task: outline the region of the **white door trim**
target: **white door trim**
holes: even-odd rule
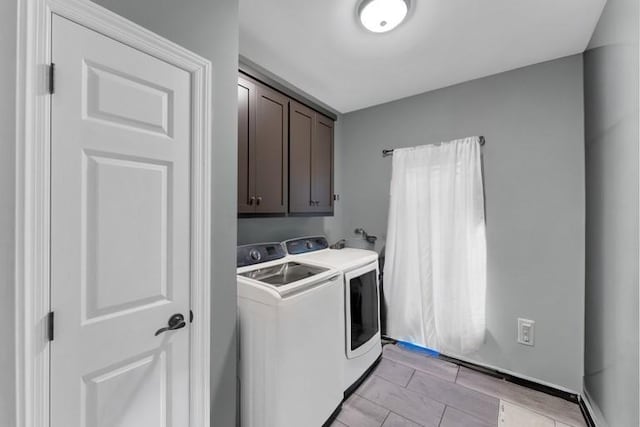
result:
[[[187,71],[192,75],[191,97],[192,101],[191,266],[191,307],[195,316],[191,329],[190,392],[190,427],[204,427],[210,424],[210,293],[211,263],[210,259],[211,183],[211,85],[212,66],[209,61],[89,1],[83,0],[18,0],[18,23],[16,177],[16,267],[15,280],[16,302],[16,427],[49,427],[49,343],[46,338],[46,318],[50,305],[50,252],[50,102],[47,80],[51,49],[51,16],[57,14]]]

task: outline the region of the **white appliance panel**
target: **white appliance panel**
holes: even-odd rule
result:
[[[238,276],[239,352],[239,365],[241,408],[241,426],[252,427],[274,427],[321,426],[341,403],[343,396],[343,342],[335,337],[344,326],[344,313],[342,309],[342,275],[336,270],[329,269],[318,278],[306,279],[300,282],[313,280],[312,284],[296,282],[289,285],[295,287],[285,294],[279,293],[276,287],[242,276]],[[282,260],[252,266],[254,268],[285,263],[290,260]],[[242,267],[238,272],[250,271],[249,267]]]

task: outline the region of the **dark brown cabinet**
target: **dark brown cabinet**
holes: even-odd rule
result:
[[[312,214],[325,215],[333,213],[333,121],[319,113],[295,101],[290,101],[290,139],[289,143],[290,163],[289,188],[289,213],[294,214]]]
[[[255,146],[255,117],[256,85],[246,79],[238,78],[238,180],[237,193],[238,213],[242,214],[255,212],[255,176],[254,172],[255,156],[254,150]]]
[[[334,131],[333,127],[334,121],[316,112],[315,115],[315,134],[312,138],[311,161],[311,199],[314,201],[317,212],[328,213],[333,213],[333,151],[334,143],[333,139]]]
[[[285,214],[287,210],[288,146],[288,98],[280,93],[251,80],[240,77],[238,83],[238,214]]]
[[[238,84],[238,214],[242,216],[263,215],[333,215],[333,120],[248,77],[239,76]]]

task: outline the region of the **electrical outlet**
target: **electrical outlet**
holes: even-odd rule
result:
[[[517,341],[518,343],[530,346],[534,346],[534,341],[535,321],[527,319],[518,318],[518,336]]]

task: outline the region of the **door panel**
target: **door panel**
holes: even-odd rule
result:
[[[312,205],[311,190],[311,176],[310,172],[311,164],[311,148],[314,129],[314,111],[296,102],[292,101],[290,103],[290,145],[289,149],[290,157],[289,194],[289,211],[292,213],[306,213],[315,211]]]
[[[56,335],[51,347],[51,427],[98,426],[189,426],[189,325],[154,337],[156,330],[166,325],[171,314],[180,313],[188,319],[190,291],[190,191],[191,123],[190,74],[185,71],[58,16],[53,15],[52,58],[56,65],[56,93],[52,96],[51,145],[51,306],[56,315]]]
[[[256,133],[256,139],[255,150],[256,154],[255,171],[256,204],[255,213],[286,213],[286,183],[288,155],[287,151],[288,141],[287,129],[288,119],[288,98],[272,90],[261,86],[257,86]]]
[[[146,305],[169,300],[173,290],[166,261],[169,256],[167,245],[170,230],[168,209],[172,191],[170,179],[171,164],[155,162],[151,160],[127,159],[84,151],[82,157],[84,196],[87,203],[80,207],[84,212],[82,220],[85,226],[82,232],[86,260],[84,264],[86,271],[82,285],[84,309],[83,321],[94,320],[101,316],[117,314],[125,309],[142,308]],[[124,241],[129,246],[127,251],[120,250],[120,246]],[[138,254],[134,263],[131,258],[132,253]]]
[[[112,124],[147,130],[172,137],[171,120],[174,107],[170,90],[121,71],[114,70],[92,61],[84,60],[83,65],[83,73],[86,79],[86,89],[83,96],[84,104],[84,113],[87,118],[108,122]]]
[[[255,167],[255,129],[256,99],[256,86],[251,82],[239,76],[238,83],[238,186],[237,200],[239,213],[251,213],[255,211],[255,179],[254,175]]]
[[[102,427],[120,426],[124,427],[149,426],[164,426],[167,414],[168,403],[164,385],[167,381],[167,353],[162,351],[154,354],[144,355],[136,359],[112,366],[107,369],[85,376],[83,385],[86,389],[86,406],[85,425],[89,426]],[[146,407],[150,404],[159,407],[159,411],[149,411]],[[113,399],[113,396],[124,395],[131,399]]]
[[[333,208],[333,121],[315,112],[315,134],[312,141],[311,154],[311,178],[312,176],[311,198],[314,202],[315,210],[319,212],[331,212]]]

